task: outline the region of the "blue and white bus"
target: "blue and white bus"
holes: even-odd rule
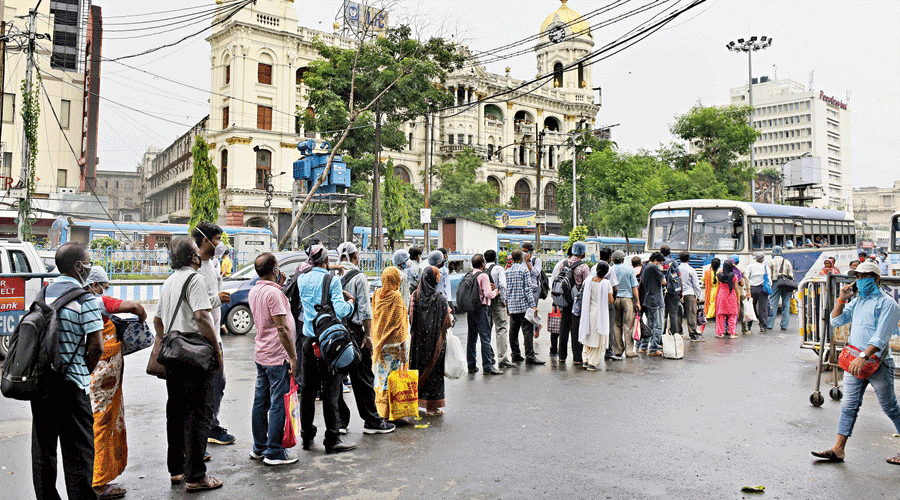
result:
[[[658,251],[662,245],[668,245],[674,254],[686,250],[691,254],[691,265],[698,269],[706,267],[715,256],[723,260],[733,254],[739,254],[742,266],[751,260],[753,252],[763,251],[769,260],[773,246],[783,247],[784,255],[793,266],[796,281],[800,282],[804,277],[818,274],[826,257],[834,257],[841,272],[846,264],[857,257],[857,237],[853,218],[844,211],[735,201],[702,199],[677,201],[658,204],[651,209],[648,222],[647,252]]]
[[[606,247],[632,254],[643,252],[646,240],[642,238],[631,238],[627,239],[623,237],[589,236],[585,240],[588,245],[589,253],[598,253],[601,248]],[[522,234],[518,233],[500,233],[498,236],[497,251],[508,250],[510,246],[520,247],[526,241],[535,243],[535,235],[531,233]],[[541,235],[541,253],[551,252],[562,253],[564,246],[569,240],[568,236],[548,235]]]

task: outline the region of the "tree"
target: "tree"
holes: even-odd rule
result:
[[[220,198],[217,183],[217,169],[213,164],[208,145],[202,135],[198,134],[195,139],[195,143],[191,150],[193,157],[193,171],[190,192],[191,215],[189,225],[192,231],[200,221],[217,222],[219,215]]]
[[[670,132],[698,148],[697,153],[686,157],[693,157],[693,162],[704,160],[712,166],[716,178],[725,183],[729,196],[740,199],[745,198],[750,181],[754,178],[755,170],[748,162],[737,160],[741,156],[748,155],[752,144],[761,133],[748,123],[753,110],[750,106],[733,105],[724,107],[705,107],[698,103],[686,113],[676,117],[675,123],[671,125]]]
[[[482,166],[482,158],[471,150],[467,148],[464,152],[459,154],[454,162],[446,162],[437,166],[435,174],[440,187],[432,192],[431,199],[431,207],[437,217],[464,217],[490,224],[495,224],[496,219],[495,214],[502,208],[494,203],[497,194],[494,188],[486,182],[477,182],[477,170]]]
[[[103,236],[91,240],[90,245],[90,249],[118,249],[121,245],[120,241],[108,236]]]
[[[403,187],[404,183],[395,176],[393,170],[393,163],[390,159],[387,163],[385,171],[385,181],[383,185],[383,195],[381,199],[383,211],[387,216],[384,222],[391,248],[394,248],[394,242],[404,237],[404,231],[411,228],[410,208],[404,193]]]
[[[575,242],[580,241],[585,241],[588,234],[588,230],[586,226],[580,225],[573,228],[570,232],[568,241],[563,245],[563,249],[567,251]]]

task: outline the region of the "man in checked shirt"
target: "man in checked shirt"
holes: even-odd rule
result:
[[[537,286],[529,270],[523,262],[523,254],[521,250],[514,250],[512,254],[513,266],[506,271],[507,287],[507,309],[510,319],[510,345],[512,352],[512,362],[517,363],[524,361],[530,365],[542,365],[546,363],[536,357],[533,347],[534,333],[532,323],[525,319],[525,314],[531,309],[537,310],[534,296]],[[522,331],[525,350],[525,357],[521,356],[518,338],[520,328]]]

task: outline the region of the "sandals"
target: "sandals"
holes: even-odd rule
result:
[[[198,483],[186,483],[185,487],[185,491],[190,492],[197,492],[211,490],[219,488],[223,486],[223,481],[214,477],[207,475]]]
[[[181,484],[184,483],[185,479],[184,474],[179,474],[181,475],[172,476],[170,477],[170,481],[172,486],[176,486]]]
[[[95,492],[97,492],[99,500],[105,500],[118,499],[122,498],[126,495],[127,491],[126,489],[119,487],[115,484],[107,484],[105,488],[100,492],[95,487]]]
[[[426,412],[425,415],[429,417],[433,417],[440,416],[444,415],[445,413],[442,409],[438,409],[434,412]]]
[[[818,458],[823,459],[828,462],[843,462],[845,458],[838,457],[832,449],[827,450],[822,452],[810,452],[813,456]],[[893,458],[900,458],[900,453],[898,456]],[[897,463],[900,464],[900,462]]]
[[[898,454],[886,460],[887,463],[896,465],[900,465],[900,453],[898,453]]]

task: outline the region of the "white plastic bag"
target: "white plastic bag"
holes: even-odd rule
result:
[[[684,355],[684,340],[682,335],[678,334],[662,334],[663,352],[663,357],[669,359],[682,359]]]
[[[745,322],[754,322],[758,321],[757,315],[756,315],[752,299],[743,299],[743,318]]]
[[[449,379],[458,379],[467,373],[467,365],[465,352],[460,341],[449,328],[446,335],[446,347],[444,373],[445,377]]]

